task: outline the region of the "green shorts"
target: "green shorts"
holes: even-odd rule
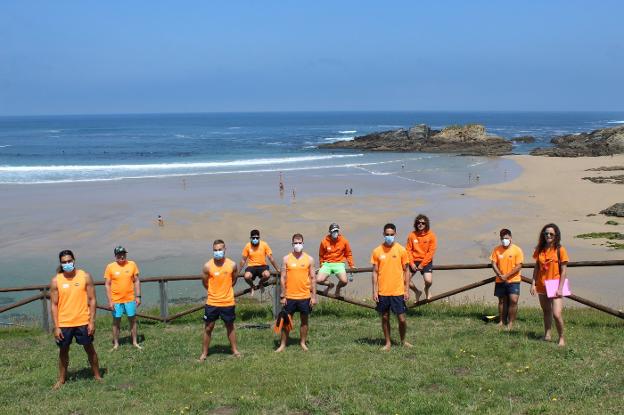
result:
[[[346,273],[346,268],[344,263],[342,262],[338,263],[334,263],[324,262],[321,267],[319,271],[321,273],[327,274],[328,275],[335,274]]]

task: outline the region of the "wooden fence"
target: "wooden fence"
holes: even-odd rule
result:
[[[178,281],[201,281],[202,277],[198,274],[188,276],[167,276],[147,278],[141,278],[141,283],[159,283],[159,316],[155,316],[137,313],[138,318],[148,319],[166,323],[202,309],[204,304],[194,306],[184,311],[169,316],[168,303],[168,283]],[[0,307],[0,314],[35,301],[41,301],[41,318],[43,330],[50,331],[50,322],[49,285],[31,285],[22,287],[0,288],[0,293],[13,292],[38,291],[37,294],[7,305]],[[434,296],[428,300],[422,300],[409,306],[411,308],[418,307],[489,284],[496,280],[493,276]],[[609,307],[573,294],[567,298],[611,315],[624,319],[624,312]],[[265,283],[265,287],[274,286],[272,302],[273,313],[275,317],[280,309],[279,301],[281,290],[277,273],[273,272],[269,281]],[[608,261],[581,261],[568,263],[568,267],[591,267],[620,266],[624,265],[624,260],[612,260]],[[485,269],[491,268],[491,264],[460,264],[458,265],[435,265],[433,270],[462,270]],[[375,308],[373,304],[365,303],[351,298],[318,292],[319,295],[332,299],[371,309]],[[347,269],[348,274],[371,273],[372,267]],[[252,288],[247,288],[235,293],[235,297],[239,297],[249,293]],[[110,310],[108,306],[98,304],[97,309]],[[527,264],[522,267],[528,269],[534,268],[535,264]],[[522,280],[526,283],[531,283],[531,279],[523,276]],[[96,281],[95,286],[105,285],[103,281]]]

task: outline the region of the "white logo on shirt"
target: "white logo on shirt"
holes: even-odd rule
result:
[[[120,272],[118,271],[114,273],[116,274],[114,275],[120,275]]]
[[[66,288],[65,289],[70,287],[70,284],[66,283],[62,285],[62,288]]]
[[[328,246],[327,249],[327,251],[330,251],[331,249],[332,248]]]
[[[383,253],[381,256],[380,254],[380,259],[385,259],[386,257],[385,253],[384,255]]]
[[[296,267],[297,265],[297,263],[292,263],[291,265],[292,267]]]
[[[418,239],[414,239],[413,242],[414,243],[418,243]]]
[[[503,257],[504,259],[504,255],[502,254],[498,254],[498,257],[502,259]]]
[[[216,276],[217,276],[221,273],[218,271],[214,273],[215,275]]]

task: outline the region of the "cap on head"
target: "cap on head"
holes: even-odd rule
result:
[[[336,223],[332,223],[329,227],[329,231],[330,233],[335,231],[339,231],[340,230],[340,226]]]
[[[122,254],[126,254],[127,252],[127,250],[121,245],[114,248],[114,255],[116,256]]]
[[[255,230],[255,229],[250,232],[250,237],[260,237],[260,233],[259,230]]]

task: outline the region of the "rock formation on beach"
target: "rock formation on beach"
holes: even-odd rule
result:
[[[535,137],[531,136],[519,136],[521,137],[517,137],[511,138],[511,141],[518,143],[534,143],[535,141]]]
[[[624,126],[601,129],[586,133],[558,136],[552,139],[551,143],[555,146],[546,148],[537,148],[530,152],[531,155],[560,157],[599,156],[611,155],[624,153]]]
[[[615,204],[599,212],[602,214],[609,216],[624,217],[624,203],[615,203]]]
[[[401,129],[369,134],[364,136],[356,137],[350,141],[339,141],[319,146],[319,148],[334,149],[357,149],[373,151],[412,152],[445,153],[457,153],[463,155],[496,156],[510,154],[512,149],[511,142],[500,137],[487,135],[484,125],[470,124],[462,126],[453,126],[447,127],[440,131],[431,129],[426,124],[420,124],[407,129]]]

